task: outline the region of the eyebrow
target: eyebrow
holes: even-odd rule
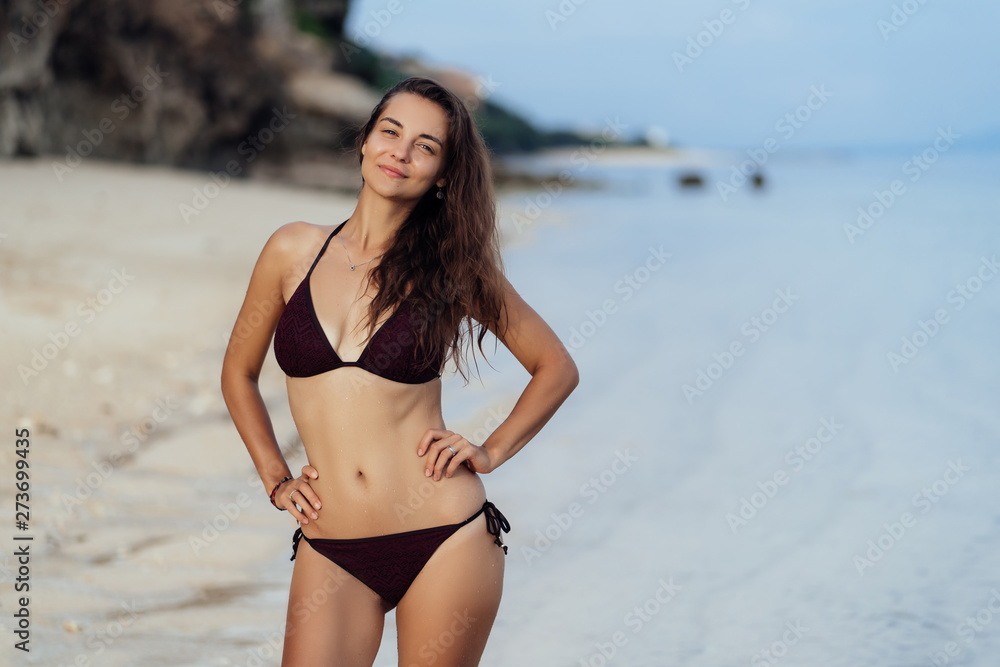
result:
[[[443,149],[443,142],[437,138],[432,135],[425,133],[423,133],[417,136],[426,138],[435,142]],[[387,121],[401,128],[404,126],[397,120],[393,118],[388,116],[384,116],[379,122]]]

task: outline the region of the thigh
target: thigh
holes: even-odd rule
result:
[[[438,667],[466,667],[478,665],[500,604],[504,569],[504,553],[487,531],[485,517],[481,516],[460,529],[440,546],[421,571],[397,607],[396,616],[400,665],[404,667],[431,665]]]
[[[382,636],[386,611],[382,599],[370,589],[327,558],[314,550],[303,538],[299,543],[294,565],[289,597],[282,667],[327,667],[334,664],[346,667],[371,667],[376,657]]]

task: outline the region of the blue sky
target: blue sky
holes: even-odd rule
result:
[[[630,137],[656,125],[676,144],[737,149],[760,144],[770,136],[796,148],[925,144],[940,127],[951,127],[965,138],[1000,132],[1000,37],[996,34],[1000,4],[979,0],[769,0],[714,0],[710,2],[573,0],[506,0],[489,3],[449,0],[421,3],[410,0],[355,0],[345,28],[349,36],[359,35],[368,26],[371,46],[390,53],[416,55],[434,65],[456,66],[497,82],[494,99],[526,116],[540,127],[602,128],[607,118],[619,117]],[[803,121],[789,138],[788,123],[780,133],[776,124],[797,109]],[[814,109],[801,110],[814,86],[829,92],[828,100],[811,99]],[[675,53],[688,57],[689,38],[704,45],[690,62],[678,62]]]

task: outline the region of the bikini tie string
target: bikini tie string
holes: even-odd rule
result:
[[[507,547],[503,544],[500,531],[510,532],[510,526],[508,521],[492,502],[485,501],[483,508],[487,524],[487,531],[491,534],[495,536],[495,544],[503,548],[504,553],[507,554]]]
[[[301,528],[297,528],[293,536],[293,554],[290,560],[295,560],[297,549],[299,542],[303,536]]]

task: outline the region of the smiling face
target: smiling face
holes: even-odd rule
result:
[[[444,186],[447,181],[439,176],[444,172],[445,143],[447,139],[448,119],[444,110],[434,102],[412,93],[400,93],[393,96],[387,103],[374,127],[362,146],[362,175],[366,186],[385,198],[415,204],[429,189]]]

